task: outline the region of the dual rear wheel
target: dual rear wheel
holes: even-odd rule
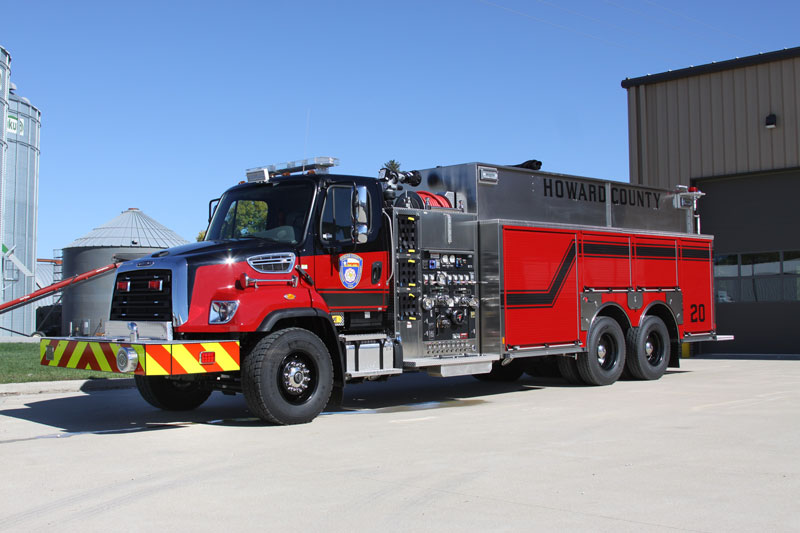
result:
[[[590,328],[587,340],[587,351],[579,354],[575,358],[564,356],[558,358],[558,367],[563,377],[571,384],[608,385],[618,380],[625,370],[634,378],[644,380],[657,380],[665,373],[670,358],[671,342],[667,328],[663,321],[656,316],[646,316],[638,328],[630,328],[626,337],[617,321],[609,317],[600,317],[595,320]]]

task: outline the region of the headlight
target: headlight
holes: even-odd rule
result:
[[[211,303],[209,317],[209,324],[225,324],[232,320],[238,308],[239,301],[212,301]]]

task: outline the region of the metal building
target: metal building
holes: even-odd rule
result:
[[[725,343],[708,343],[701,347],[704,352],[763,353],[800,353],[800,262],[800,214],[796,200],[800,195],[800,47],[792,48],[621,81],[627,91],[631,182],[670,189],[679,184],[697,187],[708,195],[699,204],[704,233],[715,234],[715,283],[717,322],[720,333],[734,333],[736,341]]]
[[[17,95],[12,82],[9,93],[6,134],[7,146],[5,172],[2,179],[2,201],[0,208],[2,215],[1,243],[4,256],[2,298],[5,302],[25,295],[35,290],[39,166],[41,113],[28,99]],[[34,306],[26,306],[0,316],[0,325],[7,330],[29,334],[36,330],[35,311]]]
[[[130,208],[115,218],[76,240],[63,249],[63,279],[116,262],[135,259],[162,249],[189,242],[136,208]],[[64,291],[62,303],[62,334],[67,335],[98,335],[104,332],[105,323],[108,319],[114,279],[114,275],[103,275]]]

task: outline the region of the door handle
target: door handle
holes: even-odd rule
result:
[[[372,264],[371,278],[371,282],[373,285],[377,284],[380,280],[382,272],[382,262],[376,262]]]

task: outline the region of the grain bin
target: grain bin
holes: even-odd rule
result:
[[[2,249],[4,254],[2,299],[7,302],[35,291],[39,166],[41,113],[29,100],[16,94],[15,86],[10,84],[7,112],[5,173],[2,178],[2,201],[0,205]],[[29,334],[35,331],[35,310],[33,306],[26,306],[0,316],[0,326],[8,330]]]
[[[8,106],[8,99],[10,80],[10,69],[11,55],[0,45],[0,119],[2,119],[0,126],[0,179],[4,175],[6,151],[7,108]],[[0,206],[2,201],[2,189],[0,186]],[[2,230],[2,218],[0,215],[0,233]]]
[[[63,249],[63,279],[118,261],[130,260],[150,254],[162,249],[180,245],[188,242],[138,209],[132,207],[110,221],[76,240]],[[109,314],[115,276],[112,272],[64,291],[62,310],[62,335],[99,335],[103,333]]]

